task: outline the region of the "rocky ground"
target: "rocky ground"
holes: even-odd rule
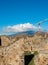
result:
[[[33,36],[23,35],[23,34],[11,37],[4,36],[0,36],[1,41],[0,44],[1,42],[0,47],[0,65],[24,65],[24,52],[26,51],[30,51],[32,54],[34,51],[38,51],[38,56],[37,54],[34,58],[35,65],[48,65],[48,33],[38,32],[36,32]]]

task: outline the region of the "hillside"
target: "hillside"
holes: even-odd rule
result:
[[[37,32],[32,35],[22,34],[21,34],[10,36],[0,36],[0,42],[1,40],[0,45],[0,57],[1,61],[0,59],[0,65],[24,65],[24,55],[25,51],[30,51],[33,55],[34,51],[37,51],[38,52],[38,56],[37,54],[34,58],[35,65],[48,65],[48,33],[46,32]]]

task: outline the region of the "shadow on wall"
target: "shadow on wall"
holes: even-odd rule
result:
[[[1,37],[0,39],[0,47],[1,45]]]

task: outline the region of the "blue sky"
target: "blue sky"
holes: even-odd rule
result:
[[[28,22],[35,25],[36,23],[47,18],[48,18],[48,0],[0,0],[0,33],[3,33],[1,32],[3,27],[15,25],[20,24],[28,23]],[[47,29],[48,25],[48,21],[44,23],[43,22],[41,26],[46,29]]]

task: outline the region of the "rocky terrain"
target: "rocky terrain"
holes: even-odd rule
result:
[[[37,54],[34,58],[35,65],[48,65],[48,33],[44,32],[46,33],[40,32],[36,32],[35,34],[30,36],[23,34],[18,35],[10,37],[12,36],[9,37],[7,36],[0,36],[0,65],[24,65],[24,52],[26,51],[30,51],[32,54],[34,51],[38,51],[38,56]]]

